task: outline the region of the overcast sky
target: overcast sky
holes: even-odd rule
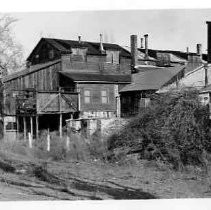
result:
[[[125,11],[101,11],[65,12],[27,13],[9,13],[19,20],[14,24],[14,33],[18,41],[23,45],[25,57],[27,57],[31,51],[42,37],[46,37],[77,40],[78,35],[81,35],[83,40],[90,41],[99,41],[99,34],[103,33],[104,37],[104,41],[119,44],[124,46],[129,45],[130,35],[132,34],[136,34],[140,37],[147,33],[149,34],[149,48],[158,49],[171,49],[185,51],[187,46],[189,47],[190,51],[196,52],[196,43],[202,43],[203,52],[206,52],[207,38],[207,32],[206,21],[211,21],[211,9],[191,10],[178,10],[147,10]]]

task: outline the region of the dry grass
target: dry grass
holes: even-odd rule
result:
[[[66,149],[66,138],[60,139],[56,134],[52,140],[51,152],[46,152],[46,139],[44,134],[40,140],[35,143],[33,148],[29,149],[27,143],[23,141],[9,143],[1,142],[0,147],[0,160],[9,165],[0,164],[0,192],[3,192],[3,196],[1,196],[1,200],[21,200],[25,199],[32,200],[36,199],[55,200],[67,199],[71,200],[86,199],[137,199],[160,198],[198,198],[211,197],[210,178],[211,168],[209,162],[208,174],[196,167],[188,167],[182,172],[175,171],[162,162],[156,161],[138,160],[135,155],[126,156],[124,155],[115,162],[108,162],[103,159],[106,153],[105,144],[94,139],[92,143],[88,144],[85,139],[81,139],[78,135],[72,137],[68,152]],[[10,166],[16,170],[5,170],[5,166]],[[93,146],[91,151],[89,146]],[[17,192],[15,196],[13,192]]]

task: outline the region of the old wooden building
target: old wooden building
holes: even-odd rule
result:
[[[37,136],[40,129],[60,129],[60,133],[65,124],[65,120],[71,118],[75,119],[82,118],[100,117],[107,118],[119,115],[120,104],[118,91],[131,81],[131,56],[129,52],[118,45],[114,44],[103,43],[101,38],[99,43],[89,42],[82,41],[80,37],[77,41],[42,38],[27,59],[27,69],[8,76],[3,79],[4,89],[4,122],[6,130],[17,130],[26,136],[29,131]]]

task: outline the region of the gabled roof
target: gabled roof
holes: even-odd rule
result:
[[[87,53],[90,55],[104,55],[106,54],[102,54],[100,50],[100,44],[99,42],[95,42],[81,41],[81,42],[73,40],[56,39],[50,38],[41,38],[41,39],[37,45],[31,53],[27,59],[27,60],[31,60],[30,59],[37,47],[41,42],[47,42],[52,46],[62,53],[69,53],[71,52],[71,48],[88,48],[88,49]],[[116,44],[107,43],[103,43],[104,50],[111,50],[120,51],[120,56],[127,57],[131,58],[130,52],[125,49],[122,47]]]
[[[92,82],[99,83],[130,83],[131,81],[131,75],[111,75],[93,74],[88,74],[78,73],[62,72],[58,72],[62,75],[69,78],[70,79],[75,82],[82,83],[94,83]]]
[[[145,90],[157,90],[159,89],[166,84],[175,76],[185,68],[185,66],[180,66],[178,67],[158,68],[153,68],[141,71],[132,75],[132,83],[128,85],[125,86],[120,92],[140,91]]]

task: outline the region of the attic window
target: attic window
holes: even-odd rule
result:
[[[49,53],[49,59],[53,59],[54,57],[54,50],[50,50]]]
[[[106,50],[106,56],[107,54],[106,58],[106,62],[108,63],[112,63],[119,64],[119,51],[116,51]]]

